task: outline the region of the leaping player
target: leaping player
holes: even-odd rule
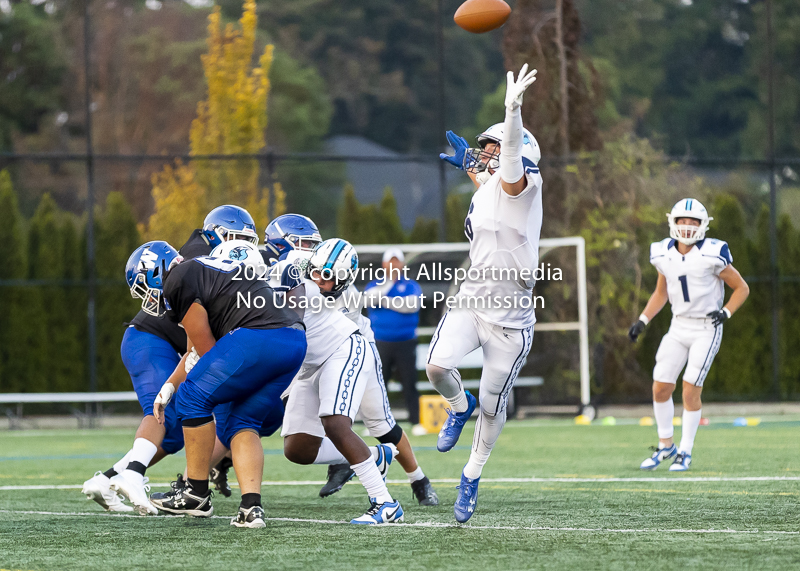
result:
[[[457,367],[462,358],[478,347],[483,347],[484,362],[480,383],[480,409],[469,460],[463,470],[454,509],[456,521],[468,521],[476,509],[478,487],[482,471],[505,423],[508,395],[531,347],[535,317],[530,300],[534,283],[530,271],[538,265],[538,250],[542,218],[542,180],[537,164],[541,155],[537,142],[522,125],[521,108],[524,91],[535,81],[536,70],[529,72],[526,63],[515,80],[513,72],[508,72],[504,123],[494,125],[478,137],[479,149],[468,149],[467,141],[448,131],[448,139],[456,152],[454,156],[439,155],[445,160],[467,172],[477,187],[465,223],[465,232],[470,242],[470,275],[477,274],[487,279],[466,279],[461,285],[458,295],[464,309],[451,309],[443,316],[432,339],[426,366],[428,378],[439,393],[448,400],[451,408],[439,434],[437,447],[442,453],[451,450],[457,442],[464,426],[477,406],[476,398],[464,389]],[[482,307],[481,301],[492,296],[507,296],[515,301],[512,307]],[[513,273],[518,279],[493,280],[493,269],[501,269],[506,276]]]
[[[653,404],[659,439],[659,443],[652,456],[641,463],[641,470],[654,470],[665,460],[675,457],[669,471],[687,471],[691,463],[693,445],[702,415],[701,394],[704,382],[721,342],[724,322],[738,310],[750,294],[748,285],[732,264],[732,258],[727,242],[705,237],[711,219],[702,203],[695,199],[687,198],[678,202],[668,215],[670,238],[651,244],[650,261],[658,271],[657,285],[638,321],[629,330],[630,339],[634,342],[669,300],[673,315],[669,330],[662,340],[656,355],[656,363],[653,373]],[[674,405],[672,395],[681,371],[684,367],[682,399],[683,406],[681,443],[676,449],[673,439]],[[734,289],[728,303],[724,305],[725,284]]]

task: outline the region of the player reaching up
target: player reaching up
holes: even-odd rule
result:
[[[711,219],[702,203],[688,197],[678,202],[668,215],[670,238],[651,244],[650,261],[658,271],[657,285],[638,321],[629,330],[629,338],[634,342],[669,300],[672,310],[672,322],[658,349],[653,374],[653,404],[659,439],[659,443],[652,456],[641,463],[641,470],[654,470],[665,460],[675,457],[669,471],[687,471],[692,461],[692,450],[702,413],[701,394],[704,382],[721,342],[724,322],[736,312],[749,295],[749,287],[732,264],[732,255],[726,242],[704,237]],[[677,449],[673,441],[674,404],[672,397],[679,375],[684,368],[682,396],[683,407],[681,443]],[[730,299],[723,307],[725,284],[734,289]]]
[[[478,137],[479,149],[469,149],[465,140],[448,131],[448,138],[456,151],[454,156],[440,155],[443,159],[467,171],[477,187],[465,223],[465,232],[470,242],[470,273],[480,279],[467,278],[461,285],[457,295],[462,307],[449,310],[441,319],[431,342],[426,369],[429,380],[450,405],[448,416],[440,431],[437,446],[440,451],[447,452],[455,446],[465,424],[477,406],[476,398],[464,389],[457,367],[462,358],[478,347],[483,347],[484,361],[480,383],[480,409],[469,460],[463,471],[454,510],[456,521],[465,522],[474,514],[481,473],[505,423],[508,395],[531,347],[535,318],[531,300],[534,283],[532,271],[538,264],[538,250],[542,218],[542,181],[537,164],[540,158],[540,150],[534,138],[522,125],[521,108],[524,91],[535,81],[536,69],[529,73],[526,63],[515,80],[513,72],[508,72],[504,123],[492,126]],[[514,302],[500,307],[485,307],[485,300],[491,296],[507,296]]]

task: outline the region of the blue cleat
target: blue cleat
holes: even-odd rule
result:
[[[387,502],[378,504],[375,498],[370,498],[371,506],[365,514],[350,521],[351,524],[368,525],[378,525],[403,522],[404,517],[404,513],[399,501]]]
[[[663,461],[676,456],[677,452],[677,448],[674,442],[671,446],[659,449],[653,449],[654,451],[651,457],[644,460],[640,465],[640,469],[645,470],[655,470],[660,464]]]
[[[691,462],[691,455],[683,452],[678,452],[678,453],[672,465],[670,466],[669,471],[686,471],[689,469]]]
[[[480,478],[472,479],[468,478],[462,473],[460,486],[456,486],[459,491],[454,507],[455,520],[460,523],[464,523],[468,521],[473,514],[477,504],[478,487]]]
[[[446,452],[452,449],[456,444],[466,422],[471,416],[475,409],[477,404],[477,399],[467,390],[464,391],[468,402],[468,407],[466,411],[461,413],[457,413],[451,409],[446,409],[448,416],[447,420],[443,424],[438,436],[437,447],[438,451],[442,452]]]

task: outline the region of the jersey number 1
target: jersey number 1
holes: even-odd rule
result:
[[[687,276],[683,275],[678,278],[681,283],[684,300],[686,302],[690,302],[688,287]]]

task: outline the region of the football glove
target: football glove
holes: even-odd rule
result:
[[[506,109],[512,111],[522,106],[523,95],[526,89],[535,82],[537,70],[535,69],[528,73],[528,66],[526,62],[522,67],[515,81],[514,74],[511,70],[507,74],[507,87],[505,99],[505,103]]]
[[[711,312],[707,314],[707,317],[711,318],[712,322],[715,327],[722,325],[722,323],[731,317],[730,311],[726,308],[722,308],[722,309]]]
[[[450,145],[454,150],[454,155],[450,156],[445,153],[440,153],[439,158],[462,170],[464,170],[464,161],[466,152],[469,148],[469,145],[465,139],[457,135],[452,131],[447,131],[446,134],[447,139]]]
[[[185,362],[185,372],[188,374],[196,364],[199,361],[200,357],[194,347],[192,347],[191,351],[187,354]]]
[[[169,403],[175,391],[174,385],[168,381],[163,385],[154,402],[154,416],[159,423],[163,423],[164,418],[163,411]]]
[[[639,336],[644,332],[646,325],[642,320],[637,320],[637,322],[632,325],[629,330],[628,335],[632,342],[636,342]]]

